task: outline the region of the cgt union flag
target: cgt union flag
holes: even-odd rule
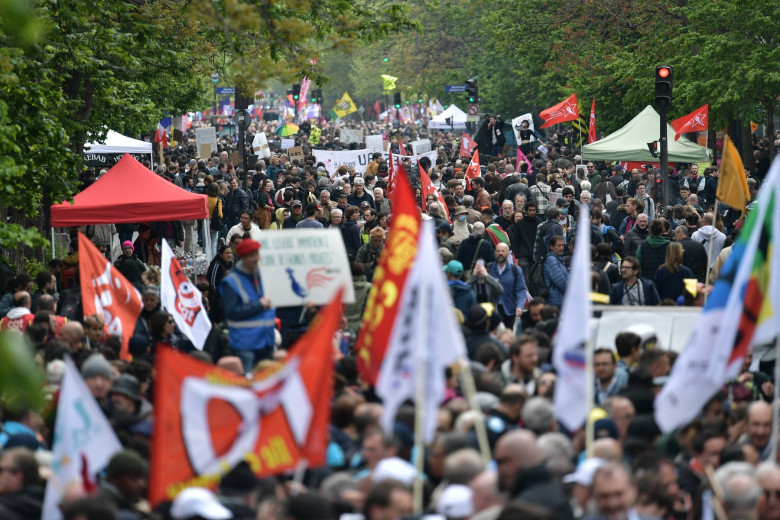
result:
[[[479,154],[478,150],[475,150],[473,155],[466,170],[465,174],[466,186],[466,190],[471,191],[471,179],[473,179],[481,176],[481,170],[480,163]]]
[[[304,458],[312,468],[325,464],[332,386],[333,337],[340,323],[342,295],[340,291],[331,303],[319,314],[306,333],[292,348],[283,364],[259,373],[250,380],[169,349],[163,349],[157,353],[156,369],[158,376],[155,398],[154,442],[151,454],[149,500],[154,505],[173,498],[183,489],[194,486],[214,487],[223,475],[244,459],[259,477],[278,474],[294,468]]]
[[[100,252],[84,234],[79,232],[78,240],[79,246],[79,259],[80,285],[82,294],[83,316],[87,316],[98,313],[103,317],[107,334],[119,336],[122,340],[120,354],[121,359],[129,361],[131,357],[128,351],[129,339],[133,334],[136,323],[142,309],[142,302],[140,294],[135,288]]]
[[[192,282],[186,276],[178,260],[174,257],[171,249],[165,239],[162,243],[161,288],[161,301],[164,308],[171,313],[179,330],[187,336],[196,348],[202,350],[206,339],[211,329],[212,325],[202,304],[200,292]]]
[[[546,128],[558,123],[570,121],[575,121],[579,119],[579,113],[577,97],[576,93],[565,100],[541,112],[540,117],[546,121],[540,128]]]
[[[421,181],[422,199],[422,207],[423,211],[427,211],[426,197],[430,194],[434,194],[436,197],[439,203],[444,209],[449,219],[449,210],[441,193],[435,186],[422,166],[419,167]]]
[[[468,157],[475,151],[477,147],[477,143],[467,134],[463,131],[461,142],[461,146],[459,154],[462,157]]]
[[[412,260],[416,257],[420,232],[421,218],[403,163],[399,163],[394,179],[396,186],[393,196],[394,215],[385,247],[380,256],[366,305],[363,323],[356,342],[357,368],[364,380],[372,384],[376,384],[378,373],[387,348],[395,321],[400,311],[400,295],[404,289],[411,267]]]

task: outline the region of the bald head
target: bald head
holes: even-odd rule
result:
[[[84,335],[84,329],[80,322],[73,321],[69,321],[61,326],[59,339],[68,345],[72,351],[76,351],[81,348]]]
[[[518,471],[538,465],[543,461],[541,455],[536,445],[536,435],[526,430],[513,430],[503,435],[496,444],[494,453],[498,468],[499,489],[504,492],[512,492]]]
[[[763,401],[755,401],[749,406],[747,416],[747,431],[750,444],[760,452],[765,448],[769,441],[771,435],[772,423],[772,410],[770,405]]]
[[[31,306],[31,298],[30,294],[26,291],[16,291],[13,296],[13,303],[15,307],[25,307],[29,309]]]
[[[479,512],[501,503],[501,498],[498,492],[498,474],[494,471],[483,471],[471,480],[469,486],[472,490],[473,494],[472,501],[475,514]]]
[[[603,459],[612,462],[618,463],[622,461],[623,455],[621,444],[616,440],[608,437],[595,440],[593,444],[593,457]]]

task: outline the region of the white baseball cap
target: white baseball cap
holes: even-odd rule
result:
[[[598,469],[605,464],[605,460],[598,458],[589,458],[580,463],[574,473],[569,474],[563,477],[562,482],[566,484],[571,483],[577,483],[584,486],[589,486],[592,484],[593,476]]]
[[[474,513],[473,506],[473,491],[468,486],[457,484],[450,484],[445,488],[440,497],[436,508],[436,512],[449,518],[465,518],[469,517]]]
[[[183,520],[198,516],[210,520],[227,520],[233,518],[233,514],[219,502],[215,494],[211,491],[204,488],[193,487],[187,488],[177,495],[172,504],[170,514],[174,520]]]

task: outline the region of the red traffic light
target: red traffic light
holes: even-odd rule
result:
[[[658,70],[658,74],[661,78],[665,78],[669,76],[671,71],[668,67],[660,67]]]

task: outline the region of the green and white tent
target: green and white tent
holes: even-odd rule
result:
[[[647,144],[660,139],[660,116],[649,104],[645,109],[619,130],[600,140],[582,147],[582,160],[658,162],[658,158],[651,155]],[[701,146],[682,136],[677,142],[674,138],[675,132],[671,125],[667,123],[668,159],[670,163],[677,162],[689,163],[696,162],[712,162],[712,150]]]

